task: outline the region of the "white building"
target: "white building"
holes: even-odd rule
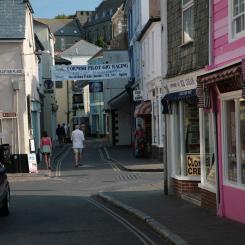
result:
[[[1,129],[1,143],[10,144],[11,153],[16,154],[26,154],[30,153],[29,140],[33,138],[33,130],[40,131],[40,99],[38,91],[39,87],[38,78],[38,58],[36,55],[35,41],[33,29],[33,11],[29,1],[18,0],[14,1],[2,0],[0,3],[0,21],[1,25],[0,32],[0,91],[0,110],[2,111],[0,119]]]
[[[41,126],[41,130],[43,131],[45,130],[54,140],[56,136],[55,132],[56,128],[56,115],[57,107],[56,102],[55,87],[53,82],[51,79],[51,68],[54,64],[54,47],[55,39],[48,26],[45,24],[34,19],[34,31],[42,45],[42,49],[38,50],[39,64],[39,75],[40,89],[39,91],[42,95],[42,103]]]

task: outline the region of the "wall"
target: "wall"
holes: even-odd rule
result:
[[[245,57],[245,32],[240,39],[233,41],[229,39],[229,21],[230,23],[229,11],[228,0],[215,0],[213,7],[213,22],[214,20],[213,29],[213,40],[214,38],[213,46],[214,64],[216,67],[221,66],[233,61],[238,60]]]
[[[208,19],[209,9],[208,0],[194,1],[194,41],[184,45],[182,45],[182,7],[181,5],[182,1],[176,0],[168,1],[167,7],[168,21],[168,76],[170,77],[179,74],[187,73],[193,70],[200,69],[204,67],[208,64],[208,34],[209,26]]]

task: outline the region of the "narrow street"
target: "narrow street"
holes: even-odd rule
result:
[[[0,227],[1,245],[16,244],[87,244],[169,244],[161,238],[143,224],[119,210],[103,203],[93,196],[97,193],[104,191],[109,191],[113,192],[124,190],[136,187],[157,184],[161,181],[162,173],[141,173],[125,172],[121,170],[114,164],[107,160],[105,155],[100,147],[100,143],[93,140],[88,140],[84,154],[83,166],[76,169],[74,165],[73,153],[70,146],[66,145],[61,156],[52,167],[52,177],[44,179],[30,181],[24,178],[20,181],[11,181],[11,214],[9,217],[0,219]]]

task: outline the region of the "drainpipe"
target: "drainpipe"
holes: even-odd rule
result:
[[[217,114],[216,109],[213,110],[214,118],[214,128],[215,146],[215,153],[216,171],[216,202],[217,214],[219,211],[220,201],[219,176],[219,166],[218,147],[218,136],[217,131],[218,133],[218,127],[217,122],[218,124],[217,118]],[[214,61],[213,52],[213,0],[209,0],[209,66],[212,66]]]

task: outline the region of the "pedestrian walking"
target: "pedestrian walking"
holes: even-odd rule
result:
[[[42,135],[41,142],[41,151],[44,157],[46,166],[47,169],[51,169],[51,159],[50,159],[52,151],[52,141],[50,137],[48,135],[46,131],[44,131]]]
[[[84,147],[84,139],[85,141],[84,135],[82,130],[80,130],[80,126],[76,124],[74,132],[73,130],[72,132],[71,139],[72,140],[73,148],[75,159],[75,167],[82,166],[81,162],[82,158],[82,151]]]
[[[140,157],[144,155],[145,146],[144,131],[141,125],[142,124],[138,124],[136,129],[134,133],[134,147],[135,155],[136,157]]]
[[[60,146],[63,142],[64,133],[64,129],[59,125],[61,124],[58,124],[56,129],[56,133],[58,140]]]

